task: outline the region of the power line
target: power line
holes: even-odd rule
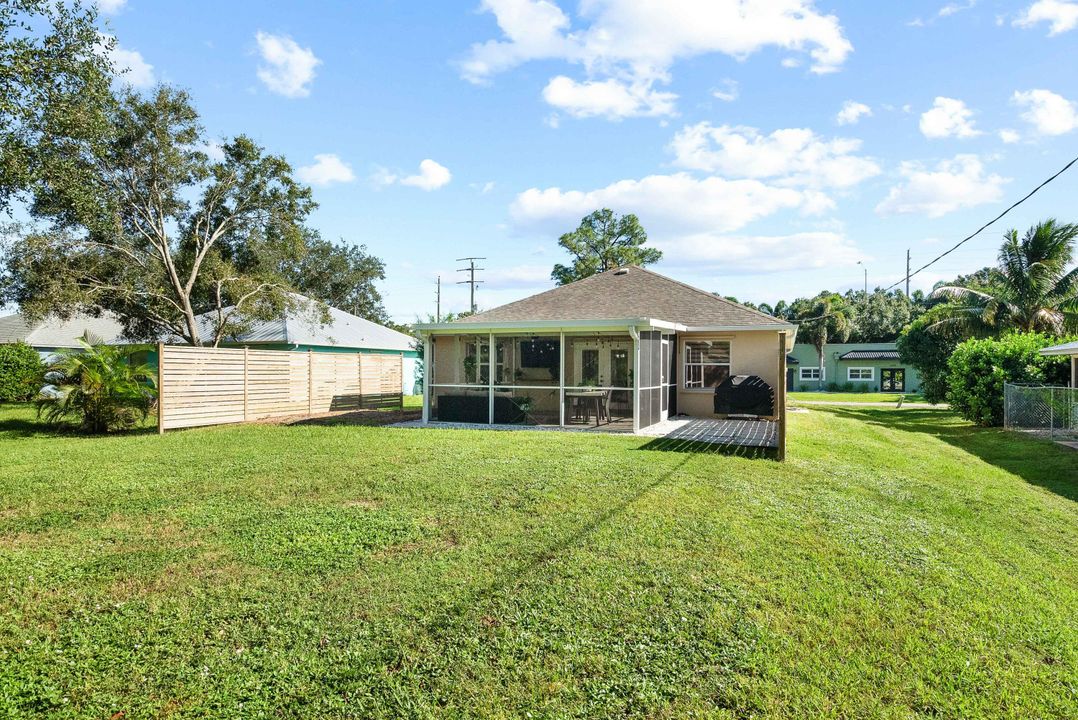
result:
[[[1078,157],[1075,157],[1061,169],[1036,187],[1026,195],[1006,209],[994,218],[941,254],[912,273],[907,272],[907,276],[884,290],[886,292],[900,285],[919,273],[953,252],[966,242],[972,239],[1006,215],[1012,210],[1027,200],[1040,190],[1065,172],[1078,162]]]
[[[475,300],[475,292],[477,284],[483,283],[484,281],[475,279],[475,274],[477,270],[483,270],[486,268],[477,268],[475,262],[477,260],[487,259],[483,257],[466,257],[464,258],[458,258],[457,261],[469,261],[469,267],[458,269],[457,272],[469,272],[470,276],[468,280],[456,282],[459,284],[468,284],[470,287],[470,311],[474,314],[477,308]]]

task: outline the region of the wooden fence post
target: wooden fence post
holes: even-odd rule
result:
[[[785,461],[786,455],[786,424],[787,420],[786,397],[786,332],[778,332],[778,383],[776,395],[776,400],[778,415],[777,439],[778,445],[778,461]]]
[[[246,345],[243,349],[243,414],[245,423],[249,420],[248,400],[249,392],[248,386],[249,384],[249,369],[248,348]]]
[[[157,347],[157,354],[158,374],[157,378],[158,406],[157,410],[158,434],[164,434],[163,422],[164,418],[164,413],[163,409],[164,401],[164,342],[158,342]]]
[[[313,350],[309,348],[307,353],[308,375],[308,415],[313,415],[313,390],[314,386],[313,375]]]

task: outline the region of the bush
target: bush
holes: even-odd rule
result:
[[[43,394],[38,401],[38,411],[49,423],[58,424],[76,419],[82,432],[101,433],[134,427],[140,420],[145,420],[156,399],[156,375],[149,366],[137,362],[136,358],[145,350],[140,346],[91,345],[86,339],[80,339],[83,350],[65,350],[58,353],[57,358],[48,368],[46,378],[57,386],[53,391]]]
[[[998,339],[967,340],[956,347],[948,362],[947,398],[953,409],[968,420],[982,426],[1002,426],[1004,418],[1004,383],[1067,385],[1069,377],[1069,358],[1061,356],[1044,357],[1038,351],[1047,346],[1069,341],[1038,333],[1017,333]]]
[[[914,368],[919,372],[921,379],[920,391],[926,401],[935,404],[946,400],[949,372],[948,361],[954,349],[961,340],[954,329],[948,326],[934,325],[935,321],[931,316],[922,316],[905,328],[897,340],[897,346],[901,362]]]
[[[831,392],[839,392],[839,385],[833,381],[826,384],[826,391]]]
[[[23,342],[8,344],[0,344],[0,401],[25,401],[33,398],[43,384],[44,364],[35,350]]]

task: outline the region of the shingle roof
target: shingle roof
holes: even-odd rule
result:
[[[78,348],[78,340],[87,330],[107,344],[119,344],[127,342],[123,336],[123,327],[115,317],[107,314],[95,318],[87,315],[76,315],[67,320],[56,318],[48,318],[32,323],[22,313],[0,318],[0,343],[23,342],[34,347],[53,348]]]
[[[331,306],[329,310],[330,322],[321,326],[313,314],[313,301],[301,295],[294,295],[299,302],[299,307],[281,317],[255,323],[248,332],[227,340],[238,343],[283,343],[299,345],[403,351],[414,350],[412,337]],[[203,320],[203,326],[209,330],[209,323]]]
[[[473,324],[508,322],[613,320],[635,318],[647,318],[683,324],[692,327],[743,327],[767,325],[788,326],[786,322],[643,268],[631,266],[602,273],[465,318],[457,322]]]
[[[851,350],[839,356],[837,360],[899,360],[899,354],[897,350]]]

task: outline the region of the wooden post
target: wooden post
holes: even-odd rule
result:
[[[308,415],[313,415],[313,350],[309,348],[307,353],[308,361]]]
[[[243,358],[243,414],[245,422],[249,421],[248,399],[249,393],[248,389],[249,381],[249,371],[248,348],[246,345],[243,350],[244,353]]]
[[[164,429],[163,423],[164,419],[164,413],[163,409],[164,401],[164,342],[158,342],[157,347],[158,376],[157,378],[158,406],[157,410],[158,434],[164,434]]]
[[[786,401],[786,332],[778,332],[778,385],[776,391],[777,418],[778,424],[777,432],[778,450],[778,459],[781,462],[786,460],[786,424],[787,420]]]

